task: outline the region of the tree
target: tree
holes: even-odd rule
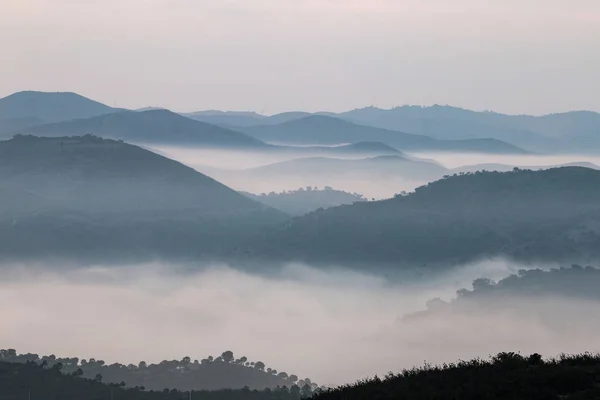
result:
[[[96,374],[96,377],[95,375],[94,381],[98,382],[102,382],[103,377],[102,376],[101,374]]]
[[[185,357],[184,357],[181,361],[182,364],[186,365],[190,364],[191,360],[191,358],[187,356]]]
[[[222,358],[224,362],[230,363],[234,360],[234,356],[233,352],[228,350],[222,353],[221,358]]]
[[[263,362],[259,361],[254,364],[254,368],[256,368],[256,369],[264,371],[265,367],[265,364]]]

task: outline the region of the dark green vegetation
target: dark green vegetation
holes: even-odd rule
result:
[[[64,374],[115,384],[125,382],[125,387],[143,387],[149,390],[175,389],[188,391],[193,390],[241,389],[245,388],[262,390],[266,388],[272,389],[295,386],[302,389],[304,393],[314,390],[319,386],[308,379],[300,379],[295,375],[269,368],[261,361],[251,362],[245,357],[235,358],[231,351],[226,351],[216,358],[210,356],[200,361],[186,357],[181,360],[165,360],[157,364],[148,364],[142,360],[138,365],[106,364],[103,360],[70,358],[58,358],[53,355],[40,357],[36,354],[18,354],[14,349],[0,350],[0,362],[15,363],[23,363],[32,362],[38,365],[42,365],[47,369],[58,369]]]
[[[213,391],[190,391],[186,392],[175,389],[166,389],[158,391],[147,391],[140,387],[132,388],[126,388],[122,383],[116,384],[108,384],[102,383],[103,377],[99,375],[91,379],[82,378],[80,369],[66,375],[60,371],[65,368],[57,364],[51,367],[33,362],[28,362],[24,364],[0,362],[0,400],[43,399],[70,400],[187,400],[295,400],[312,396],[312,391],[301,389],[297,386],[285,387],[258,391],[247,388],[235,390],[230,389]]]
[[[524,261],[579,262],[597,259],[600,255],[600,233],[598,229],[600,218],[600,171],[576,167],[566,167],[540,171],[518,170],[504,173],[488,172],[451,176],[418,188],[408,195],[377,202],[365,202],[318,211],[292,220],[246,248],[244,252],[258,258],[315,262],[336,262],[360,265],[387,265],[394,266],[411,265],[446,266],[462,264],[482,257],[505,256]]]
[[[264,228],[277,224],[287,219],[286,215],[249,199],[214,180],[177,162],[132,145],[89,135],[82,137],[41,138],[29,136],[18,136],[11,140],[0,142],[0,190],[3,200],[3,206],[0,212],[0,228],[1,256],[6,257],[17,256],[96,257],[109,258],[114,256],[121,259],[163,257],[208,257],[223,253],[224,249],[246,240]]]
[[[362,195],[333,189],[330,186],[320,190],[311,186],[292,191],[285,191],[278,193],[273,192],[256,195],[249,193],[241,192],[245,195],[254,200],[258,201],[292,216],[298,216],[303,215],[321,208],[328,208],[366,200]]]
[[[600,398],[600,356],[588,354],[561,357],[551,360],[543,360],[539,354],[524,356],[513,353],[501,353],[488,360],[477,359],[439,366],[427,366],[404,371],[397,375],[391,374],[382,379],[378,378],[365,380],[352,385],[347,385],[315,396],[315,400],[357,400],[376,399],[380,400],[413,399],[437,399],[441,400],[468,399],[562,400],[595,399]]]
[[[241,133],[217,126],[189,119],[169,111],[157,109],[143,112],[121,111],[85,119],[79,119],[32,127],[23,129],[17,132],[39,136],[49,137],[70,136],[79,136],[87,134],[91,134],[102,137],[140,143],[175,144],[185,144],[218,148],[237,148],[260,149],[269,147],[260,141]]]
[[[341,119],[323,115],[312,115],[310,116],[273,125],[266,125],[243,128],[244,132],[258,139],[268,142],[294,144],[312,144],[329,145],[367,141],[376,141],[381,142],[404,151],[437,151],[470,152],[505,154],[523,154],[525,151],[508,143],[493,139],[442,140],[422,135],[418,135],[355,124]]]

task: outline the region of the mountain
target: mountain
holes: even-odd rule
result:
[[[478,112],[455,107],[434,105],[430,107],[406,106],[385,110],[372,107],[354,110],[340,114],[339,117],[353,122],[387,129],[404,131],[444,139],[494,138],[508,142],[532,151],[544,151],[561,152],[576,151],[583,152],[600,149],[600,139],[597,134],[600,130],[600,114],[588,111],[578,111],[541,116],[509,115],[491,112]]]
[[[33,118],[46,123],[50,123],[75,119],[87,118],[112,113],[116,111],[116,109],[74,93],[66,92],[47,92],[25,91],[16,93],[0,99],[0,120],[20,118]]]
[[[124,382],[126,387],[143,387],[148,390],[154,390],[161,391],[166,388],[189,391],[193,391],[232,389],[241,389],[245,387],[254,390],[274,389],[278,387],[298,385],[303,388],[307,383],[311,389],[318,387],[309,379],[300,379],[295,375],[269,368],[261,361],[251,362],[245,357],[235,358],[231,351],[224,351],[221,356],[215,358],[210,356],[201,360],[193,360],[189,357],[185,357],[181,360],[165,360],[156,364],[148,364],[143,361],[134,365],[125,365],[117,363],[108,365],[101,359],[58,358],[54,356],[40,356],[36,354],[19,354],[13,349],[0,350],[0,362],[9,363],[33,363],[40,365],[45,362],[47,369],[53,369],[60,364],[60,372],[67,376],[80,371],[79,377],[93,380],[98,374],[102,377],[101,381],[112,384],[117,384]]]
[[[434,138],[356,124],[329,116],[321,115],[313,115],[274,125],[266,125],[243,128],[244,132],[258,139],[268,142],[283,144],[309,144],[330,145],[369,141],[381,142],[404,151],[439,151],[472,152],[510,154],[522,154],[526,152],[508,143],[492,139],[446,140],[433,139]]]
[[[0,215],[0,257],[33,257],[47,256],[80,258],[149,259],[156,257],[208,257],[240,241],[246,240],[260,230],[286,220],[284,214],[251,200],[214,180],[184,165],[133,145],[88,135],[81,137],[42,138],[30,136],[18,136],[8,141],[0,142],[0,191],[3,195],[3,206]]]
[[[285,191],[278,193],[273,192],[257,195],[245,192],[240,193],[252,199],[279,210],[289,215],[294,216],[304,215],[322,208],[328,208],[366,200],[362,195],[334,189],[330,187],[326,187],[320,190],[317,188],[307,187],[289,191]]]
[[[131,142],[162,144],[186,144],[206,147],[229,148],[263,148],[267,146],[260,141],[238,132],[186,118],[180,115],[167,110],[153,110],[141,112],[125,111],[85,119],[81,119],[37,126],[21,130],[18,133],[40,136],[78,136],[88,134]]]
[[[550,262],[594,260],[600,257],[600,171],[576,167],[566,167],[539,171],[519,170],[504,173],[488,172],[450,176],[418,188],[412,193],[384,201],[359,203],[322,210],[292,220],[244,246],[244,253],[256,258],[317,263],[342,263],[361,267],[370,266],[416,267],[425,265],[436,267],[459,265],[485,257],[506,256],[525,262],[539,261]]]

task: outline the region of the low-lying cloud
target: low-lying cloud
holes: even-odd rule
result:
[[[99,267],[51,272],[47,269],[4,266],[0,286],[0,347],[42,354],[102,359],[108,362],[136,363],[141,360],[152,362],[188,356],[199,359],[230,349],[237,355],[263,361],[273,368],[311,378],[322,384],[337,384],[429,362],[440,362],[475,356],[485,357],[499,351],[538,351],[550,356],[565,351],[600,350],[600,341],[591,330],[588,337],[566,340],[566,331],[554,330],[536,320],[529,320],[513,315],[469,315],[408,324],[399,320],[403,315],[424,309],[426,301],[437,296],[450,300],[457,289],[470,286],[470,282],[480,276],[501,278],[523,267],[500,261],[488,261],[462,268],[448,275],[412,283],[389,282],[380,277],[340,269],[318,270],[302,265],[288,265],[269,276],[244,272],[222,265],[214,265],[192,273],[180,270],[175,266],[152,264],[138,265],[116,269]],[[600,311],[600,305],[572,301],[556,313],[557,321],[574,313],[583,317],[593,311]]]

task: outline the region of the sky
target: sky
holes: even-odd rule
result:
[[[341,111],[371,105],[387,108],[405,104],[448,104],[474,109],[513,113],[541,114],[578,109],[600,110],[600,1],[591,0],[0,0],[0,48],[2,52],[0,67],[0,98],[20,90],[73,91],[107,104],[130,108],[157,106],[184,112],[203,109],[248,110],[271,114],[288,110]]]

